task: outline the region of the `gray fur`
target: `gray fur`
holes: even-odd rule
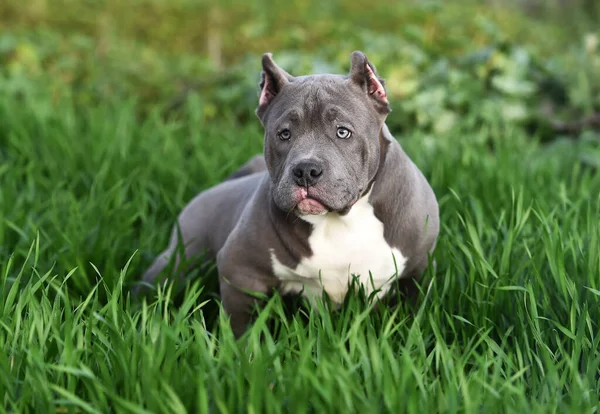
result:
[[[323,173],[314,184],[306,187],[309,195],[320,202],[333,214],[346,214],[357,199],[371,190],[369,198],[376,216],[384,224],[384,238],[390,246],[400,249],[408,262],[400,278],[405,284],[418,279],[428,264],[428,254],[433,252],[439,230],[438,203],[427,180],[391,135],[384,121],[390,111],[383,89],[384,81],[378,78],[374,67],[361,52],[353,52],[350,75],[318,75],[294,77],[277,66],[269,53],[264,55],[259,105],[256,112],[265,129],[264,156],[254,157],[224,182],[201,193],[184,208],[178,219],[185,247],[185,259],[192,259],[204,251],[217,261],[222,302],[237,337],[242,334],[250,321],[250,310],[257,299],[245,291],[271,294],[281,283],[273,273],[270,248],[283,265],[293,268],[302,258],[311,256],[312,252],[307,240],[311,233],[311,224],[298,218],[298,183],[294,176],[294,167],[306,161],[317,165]],[[144,274],[143,281],[150,283],[162,274],[168,259],[177,251],[177,233],[174,228],[169,246]],[[347,128],[353,133],[349,139],[340,139],[335,133],[340,126]],[[283,141],[279,135],[283,129],[289,129],[292,138]],[[176,274],[181,278],[188,269],[176,264]],[[190,267],[199,265],[192,260]]]

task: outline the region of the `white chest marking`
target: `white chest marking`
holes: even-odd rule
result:
[[[294,270],[282,264],[271,249],[271,257],[274,274],[283,282],[281,288],[282,293],[297,293],[303,291],[304,296],[314,299],[319,299],[324,289],[334,304],[341,304],[348,290],[348,284],[355,275],[367,294],[379,289],[377,296],[382,297],[388,290],[394,278],[402,274],[407,260],[398,249],[390,247],[384,239],[384,225],[375,216],[367,194],[356,203],[347,215],[343,216],[334,213],[318,216],[305,216],[301,218],[313,224],[313,230],[308,240],[313,256],[302,259]]]

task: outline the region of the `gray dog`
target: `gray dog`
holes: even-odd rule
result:
[[[259,103],[256,113],[264,127],[264,155],[253,158],[227,180],[197,195],[184,209],[178,219],[180,233],[174,228],[169,246],[155,261],[142,278],[151,284],[162,272],[173,255],[176,272],[181,278],[191,265],[180,265],[206,251],[217,263],[222,304],[229,317],[234,334],[239,338],[251,321],[251,312],[257,299],[253,292],[267,295],[277,290],[283,294],[299,293],[316,300],[325,292],[333,304],[342,304],[352,278],[356,277],[367,293],[381,299],[396,286],[414,284],[429,264],[428,256],[434,249],[439,230],[439,212],[435,195],[427,180],[391,135],[385,123],[390,110],[385,88],[374,67],[362,52],[356,51],[351,54],[351,68],[348,76],[330,75],[292,76],[279,67],[268,53],[263,56]],[[185,258],[179,257],[178,240],[184,241]]]

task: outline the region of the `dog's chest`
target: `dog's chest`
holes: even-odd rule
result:
[[[281,288],[282,293],[296,293],[301,292],[308,297],[320,297],[322,290],[326,291],[333,303],[341,304],[348,290],[348,284],[354,275],[369,295],[373,290],[379,290],[378,294],[379,298],[386,293],[395,277],[401,275],[407,260],[398,249],[390,247],[384,238],[384,225],[374,214],[366,196],[357,202],[346,216],[340,216],[336,214],[329,214],[322,216],[306,216],[305,220],[309,221],[314,227],[308,241],[314,255],[302,259],[294,269],[282,265],[272,251],[273,272],[282,281]]]

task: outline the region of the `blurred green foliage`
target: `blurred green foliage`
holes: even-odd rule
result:
[[[176,0],[171,2],[154,0],[119,1],[32,0],[24,4],[16,0],[5,0],[0,6],[0,61],[5,93],[34,94],[49,88],[56,96],[69,94],[78,105],[92,105],[99,101],[137,97],[143,115],[158,105],[171,115],[176,115],[192,91],[200,96],[205,122],[220,117],[244,122],[254,115],[261,53],[273,51],[276,61],[294,75],[310,72],[346,72],[351,50],[364,50],[386,79],[395,115],[391,127],[396,130],[419,128],[434,134],[453,129],[459,116],[476,125],[498,119],[525,126],[545,139],[554,139],[553,122],[581,118],[600,109],[600,33],[586,30],[593,27],[595,3],[577,2],[581,7],[549,8],[543,14],[537,1],[528,8],[518,7],[512,2],[484,1],[425,1],[357,0],[352,2],[291,0],[266,2]],[[582,20],[582,7],[588,7],[587,20]]]

